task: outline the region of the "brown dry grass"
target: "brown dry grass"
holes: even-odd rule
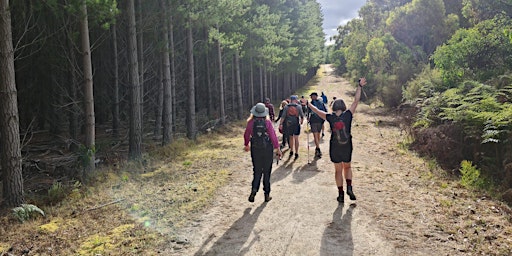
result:
[[[149,150],[141,162],[123,162],[113,166],[107,166],[97,171],[87,186],[77,183],[73,186],[64,188],[61,193],[66,193],[64,199],[52,205],[43,205],[44,197],[40,197],[40,201],[31,201],[45,212],[47,216],[32,219],[21,223],[10,214],[4,214],[0,221],[0,254],[9,253],[16,255],[156,255],[164,248],[180,247],[188,242],[176,236],[175,230],[196,217],[206,207],[210,204],[218,188],[224,186],[230,177],[230,173],[226,167],[237,158],[243,144],[241,136],[241,124],[236,124],[231,128],[224,128],[211,134],[202,135],[195,142],[180,138],[165,148],[155,145],[148,145]],[[120,200],[120,202],[97,208],[100,205]]]

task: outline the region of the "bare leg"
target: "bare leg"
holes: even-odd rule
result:
[[[296,155],[298,153],[299,145],[299,137],[298,135],[294,135],[293,137],[294,143],[295,151]]]
[[[294,138],[296,136],[290,135],[289,137],[289,141],[288,141],[290,150],[290,152],[291,150],[290,155],[292,151],[293,153],[295,141]]]
[[[320,134],[319,132],[315,132],[317,133],[313,133],[314,141],[316,148],[319,148]]]
[[[343,172],[345,179],[347,179],[352,180],[352,176],[351,163],[349,162],[347,163],[343,162],[342,164]]]
[[[343,174],[342,163],[334,163],[335,169],[335,179],[337,187],[343,187]]]

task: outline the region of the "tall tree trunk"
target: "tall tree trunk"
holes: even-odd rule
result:
[[[265,90],[263,80],[263,70],[261,65],[259,68],[259,77],[260,91],[260,95],[259,102],[264,102],[264,96],[266,92],[263,90]]]
[[[172,88],[171,83],[171,71],[169,53],[169,30],[168,23],[164,22],[163,31],[164,47],[161,56],[162,62],[162,80],[164,96],[163,101],[163,134],[162,145],[166,145],[172,142],[172,101],[171,92]],[[163,10],[163,21],[167,21],[167,6],[164,0],[160,0],[160,3]]]
[[[251,55],[250,60],[250,106],[254,106],[255,105],[254,98],[255,100],[254,89],[254,73],[253,62],[253,58]]]
[[[217,41],[217,48],[219,75],[219,92],[220,112],[221,124],[224,125],[225,123],[225,102],[224,87],[223,70],[222,57],[222,53],[220,41]]]
[[[163,60],[161,59],[158,63],[158,81],[157,96],[156,94],[157,101],[155,111],[155,124],[153,133],[155,141],[159,138],[162,133],[163,112],[164,96],[164,86],[163,82],[164,78],[163,76],[164,68]],[[164,54],[162,54],[162,59],[164,56]]]
[[[141,0],[137,0],[138,11],[137,20],[137,28],[138,34],[137,32],[138,64],[139,81],[140,87],[140,99],[141,124],[144,123],[144,97],[145,93],[144,84],[144,61],[143,38],[143,31],[142,27],[143,23],[143,17],[142,2]]]
[[[240,66],[239,53],[237,49],[235,52],[235,64],[234,62],[236,76],[236,80],[237,100],[238,98],[237,107],[238,119],[243,119],[243,100],[242,89],[240,73]]]
[[[84,79],[84,90],[85,124],[85,146],[87,150],[88,164],[87,162],[85,177],[94,169],[95,165],[95,116],[94,107],[93,84],[93,77],[91,56],[89,36],[88,20],[86,0],[82,0],[81,9],[82,14],[80,24],[81,42]]]
[[[273,72],[269,71],[269,76],[268,74],[269,80],[268,78],[269,82],[269,86],[270,90],[269,97],[272,101],[273,100],[275,99],[274,95],[274,91],[275,91],[273,87],[273,78],[272,73]]]
[[[211,76],[210,72],[209,49],[210,49],[207,45],[206,49],[205,58],[206,78],[207,86],[208,98],[207,113],[208,117],[211,117],[213,113],[212,112],[215,108],[214,104],[213,103],[213,91],[211,82],[210,78]],[[204,28],[204,40],[207,41],[208,39],[208,29]]]
[[[130,99],[130,120],[129,143],[129,155],[130,159],[139,159],[142,155],[142,151],[141,147],[142,143],[142,128],[140,106],[141,101],[140,92],[140,87],[138,73],[137,48],[137,40],[135,16],[134,5],[134,0],[128,0],[128,9],[127,13],[128,17],[128,49],[129,73],[131,86],[130,91],[131,95]]]
[[[232,59],[231,72],[231,103],[232,113],[236,113],[235,110],[235,99],[236,95],[235,78],[235,55],[233,55],[231,59]]]
[[[12,41],[11,20],[9,5],[9,0],[0,0],[0,98],[0,157],[2,173],[3,187],[3,193],[4,204],[9,207],[14,207],[24,203],[23,191],[22,162],[20,143],[17,95],[15,80],[14,57],[14,53]]]
[[[118,138],[119,134],[119,95],[119,71],[118,56],[117,33],[117,25],[113,23],[112,30],[113,62],[114,70],[113,79],[112,98],[113,96],[112,102],[113,106],[112,107],[112,115],[113,119],[112,123],[113,135]]]
[[[177,111],[176,102],[176,89],[177,85],[176,78],[175,52],[174,35],[173,16],[169,14],[169,19],[168,23],[169,29],[169,42],[170,50],[169,48],[170,53],[171,77],[171,89],[172,121],[171,119],[172,127],[172,131],[176,131],[176,126],[177,120],[176,115]]]
[[[263,67],[263,82],[265,90],[265,95],[263,99],[264,101],[265,99],[266,98],[270,98],[271,91],[269,87],[269,85],[267,81],[267,75],[266,62],[264,62]]]
[[[196,124],[195,101],[195,85],[194,64],[193,39],[192,26],[192,22],[190,17],[188,18],[187,39],[187,44],[188,66],[188,76],[189,80],[188,87],[188,103],[187,128],[187,137],[192,140],[196,139]]]

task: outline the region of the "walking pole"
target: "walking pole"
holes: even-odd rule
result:
[[[308,165],[310,164],[309,159],[309,151],[310,147],[309,143],[310,145],[309,140],[309,133],[311,132],[310,128],[311,129],[309,125],[309,120],[307,120],[306,131],[307,129],[307,161]]]

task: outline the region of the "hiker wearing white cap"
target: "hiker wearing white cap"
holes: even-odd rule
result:
[[[272,164],[273,163],[274,149],[279,158],[282,156],[277,137],[271,121],[269,118],[269,111],[263,103],[258,103],[250,110],[251,114],[247,121],[247,125],[244,135],[244,149],[247,153],[250,149],[253,166],[253,178],[251,190],[251,193],[248,200],[254,203],[255,196],[259,189],[262,176],[263,176],[263,188],[266,202],[270,201],[273,197],[270,197],[270,179]]]

